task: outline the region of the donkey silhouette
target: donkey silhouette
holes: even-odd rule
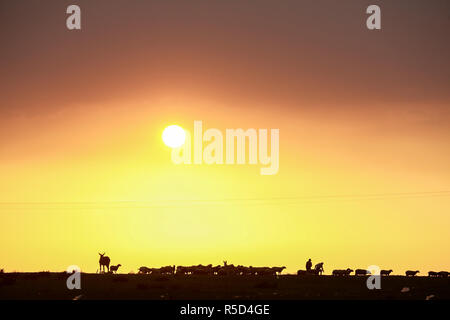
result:
[[[102,268],[104,273],[105,271],[105,267],[106,267],[108,272],[109,272],[110,258],[107,256],[105,256],[105,252],[102,254],[99,253],[100,257],[99,261],[100,269],[100,273],[102,272]]]

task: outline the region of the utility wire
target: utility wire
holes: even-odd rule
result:
[[[97,209],[120,208],[130,209],[149,208],[160,208],[181,207],[203,205],[232,205],[236,204],[243,205],[270,205],[312,203],[326,203],[340,201],[359,201],[374,200],[397,199],[411,199],[435,197],[446,197],[450,196],[450,191],[443,191],[407,192],[389,193],[353,194],[327,195],[299,196],[290,197],[242,198],[206,199],[185,199],[163,200],[128,200],[106,201],[50,202],[0,202],[0,208],[12,208],[16,207],[43,209],[47,208],[72,209],[82,208]]]

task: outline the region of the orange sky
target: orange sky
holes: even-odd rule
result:
[[[99,251],[106,251],[114,264],[122,263],[124,273],[144,265],[231,263],[249,265],[286,265],[288,273],[304,267],[305,260],[324,261],[326,269],[378,265],[400,273],[407,269],[438,270],[449,268],[450,194],[409,194],[419,192],[449,191],[450,83],[448,1],[400,1],[382,5],[382,31],[368,31],[365,27],[365,8],[374,1],[348,1],[338,4],[333,1],[247,1],[235,1],[114,1],[77,1],[82,10],[82,31],[65,30],[65,8],[73,2],[7,1],[0,3],[0,219],[0,267],[9,270],[63,270],[74,263],[87,272],[96,272]],[[170,149],[161,142],[163,127],[175,123],[191,131],[194,120],[202,120],[204,128],[280,128],[280,170],[276,176],[260,176],[259,166],[175,165],[170,162]],[[323,198],[330,195],[351,195],[347,197]],[[380,194],[376,198],[357,195]]]

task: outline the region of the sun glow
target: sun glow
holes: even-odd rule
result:
[[[176,148],[182,146],[184,143],[186,138],[186,134],[184,130],[180,126],[176,125],[171,125],[167,127],[163,130],[162,136],[163,142],[168,146],[172,148]]]

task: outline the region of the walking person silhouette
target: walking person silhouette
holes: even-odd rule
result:
[[[312,262],[310,258],[306,263],[306,271],[311,271],[312,266]]]

